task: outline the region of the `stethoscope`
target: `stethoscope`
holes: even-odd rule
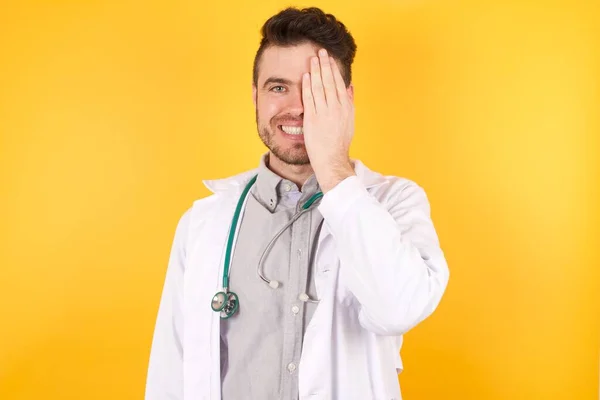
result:
[[[247,184],[238,201],[232,222],[227,242],[224,265],[223,278],[222,285],[224,289],[214,295],[211,302],[211,307],[213,311],[220,313],[221,320],[229,318],[235,314],[239,307],[239,299],[237,293],[228,291],[229,283],[229,275],[234,238],[236,232],[238,228],[239,218],[248,193],[258,177],[254,176]],[[322,192],[318,192],[309,198],[309,199],[284,227],[280,229],[277,233],[271,240],[261,255],[257,268],[257,273],[261,280],[276,290],[280,284],[277,280],[270,280],[263,275],[262,270],[265,258],[277,239],[282,235],[284,231],[296,221],[300,216],[309,211],[311,206],[319,199],[324,196]],[[299,298],[303,301],[310,301],[309,297],[305,294],[301,294]]]

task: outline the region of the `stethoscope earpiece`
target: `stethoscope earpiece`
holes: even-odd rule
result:
[[[269,283],[269,286],[274,289],[277,289],[278,288],[280,284],[279,282],[275,280],[271,280]]]
[[[319,300],[312,299],[308,294],[304,293],[303,293],[298,296],[298,298],[299,300],[306,303],[306,302],[315,303],[319,303]]]

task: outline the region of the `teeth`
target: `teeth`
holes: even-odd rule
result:
[[[281,129],[285,132],[289,134],[295,135],[299,135],[303,134],[303,127],[289,126],[281,126]]]

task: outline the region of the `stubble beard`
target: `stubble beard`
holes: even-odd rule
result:
[[[275,143],[277,125],[272,120],[270,125],[261,123],[256,114],[256,122],[259,135],[264,145],[270,150],[271,154],[283,162],[290,165],[300,166],[310,164],[310,161],[304,143],[294,143],[292,147],[288,149],[281,149],[281,147]]]

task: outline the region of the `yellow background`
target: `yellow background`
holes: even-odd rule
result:
[[[200,180],[227,176],[256,166],[264,149],[256,133],[251,95],[251,68],[262,22],[289,2],[119,1],[2,1],[0,13],[0,400],[44,399],[142,399],[149,347],[175,224],[194,199],[208,195]],[[405,399],[538,399],[574,400],[598,399],[600,259],[599,255],[600,7],[598,1],[465,1],[373,0],[366,2],[331,1],[310,2],[339,17],[351,30],[359,46],[354,71],[357,112],[356,135],[351,154],[379,172],[404,176],[421,184],[430,196],[434,220],[452,272],[448,290],[435,315],[406,335],[403,353],[406,369],[400,378]]]

